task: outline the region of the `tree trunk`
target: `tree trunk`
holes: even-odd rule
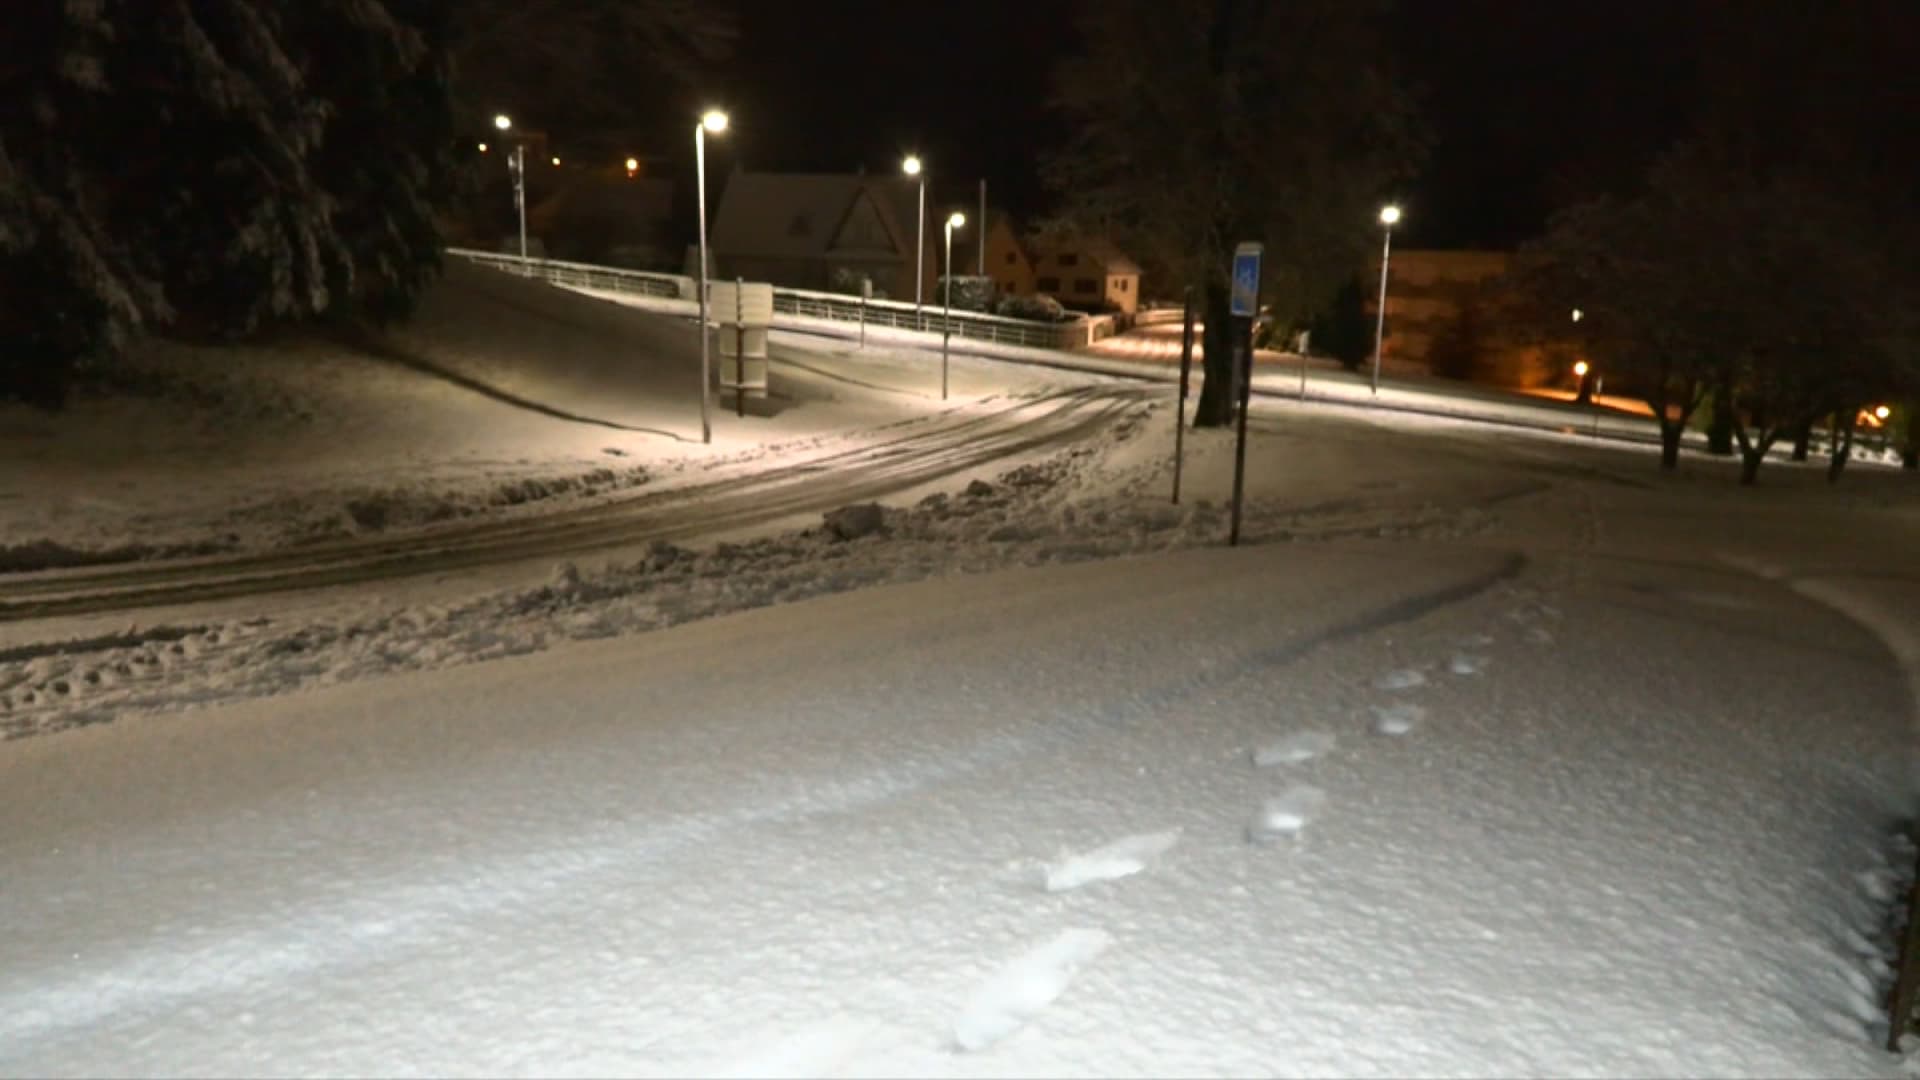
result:
[[[1203,383],[1193,422],[1195,428],[1228,426],[1232,422],[1235,404],[1234,393],[1233,352],[1230,339],[1231,329],[1229,288],[1225,283],[1209,283],[1204,290]]]
[[[1715,396],[1712,403],[1713,411],[1708,431],[1708,452],[1718,456],[1733,455],[1735,439],[1734,430],[1735,417],[1730,395],[1724,387]]]
[[[1660,423],[1661,431],[1661,469],[1668,472],[1677,471],[1680,449],[1686,426],[1684,421],[1672,421],[1662,415]]]
[[[1751,448],[1743,448],[1741,452],[1742,463],[1739,483],[1744,486],[1752,486],[1756,484],[1758,472],[1765,455],[1764,451]]]
[[[1840,428],[1836,431],[1827,474],[1827,478],[1830,483],[1837,482],[1850,456],[1855,434],[1857,413],[1857,409],[1835,414],[1837,419],[1844,415]]]
[[[1810,418],[1795,429],[1792,460],[1796,462],[1805,462],[1809,459],[1810,444],[1814,421]]]

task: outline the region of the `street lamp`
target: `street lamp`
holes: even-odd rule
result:
[[[638,159],[630,156],[626,158],[624,163],[626,171],[631,179],[637,173],[640,163]]]
[[[1879,405],[1873,411],[1873,415],[1878,419],[1882,421],[1889,420],[1892,411],[1888,405]]]
[[[951,322],[952,254],[952,240],[954,231],[964,226],[967,220],[962,212],[954,212],[945,221],[945,280],[943,291],[942,392],[942,401],[948,399],[948,379],[949,345]]]
[[[1377,397],[1379,383],[1384,326],[1384,317],[1387,292],[1392,228],[1402,218],[1401,210],[1397,205],[1389,204],[1381,209],[1378,218],[1384,231],[1383,253],[1376,323],[1376,340],[1372,368],[1371,393]]]
[[[726,131],[729,121],[726,113],[717,109],[710,109],[703,114],[695,128],[696,164],[699,224],[699,271],[698,290],[701,355],[701,415],[703,443],[711,443],[711,431],[709,414],[710,376],[708,317],[708,264],[706,230],[704,148],[706,133],[720,134]],[[626,160],[630,176],[637,168],[638,161],[631,157]]]
[[[915,292],[916,314],[921,310],[923,302],[924,258],[924,231],[926,196],[926,184],[921,160],[915,155],[909,155],[903,160],[902,169],[906,176],[918,179],[918,212],[916,222],[916,269]]]
[[[1573,365],[1573,370],[1578,378],[1584,379],[1590,370],[1590,366],[1587,361],[1582,360],[1577,362]]]
[[[516,141],[508,161],[509,172],[513,183],[514,199],[519,221],[519,250],[523,275],[529,271],[526,262],[528,257],[526,219],[524,163],[524,142]],[[497,114],[493,119],[494,128],[504,133],[512,128],[512,120],[505,114]],[[481,144],[482,151],[486,149],[485,144]]]

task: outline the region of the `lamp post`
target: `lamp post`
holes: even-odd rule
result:
[[[526,262],[528,256],[527,245],[525,194],[524,142],[516,141],[511,155],[508,159],[508,165],[513,184],[514,196],[519,226],[519,250],[523,275],[528,273]],[[513,121],[505,114],[497,114],[493,121],[495,128],[503,133],[510,131]]]
[[[1387,293],[1392,228],[1401,219],[1401,209],[1396,205],[1390,204],[1380,209],[1379,218],[1384,234],[1382,265],[1376,323],[1376,338],[1371,377],[1371,393],[1377,398],[1379,384],[1384,326],[1384,316]]]
[[[700,386],[702,438],[703,443],[711,443],[710,409],[710,368],[708,322],[708,262],[706,232],[704,146],[706,133],[722,134],[727,128],[729,119],[726,113],[717,109],[709,109],[695,126],[696,168],[696,183],[698,195],[699,235],[698,258],[698,299],[701,360]],[[637,162],[629,159],[630,174]]]
[[[917,315],[923,306],[924,259],[924,233],[926,194],[926,184],[921,160],[915,155],[909,155],[903,161],[902,168],[905,175],[918,180],[918,210],[916,222],[916,260],[915,301]]]
[[[948,378],[952,275],[952,241],[954,231],[967,223],[964,214],[955,211],[945,221],[945,284],[943,290],[942,385],[942,401],[948,399]]]

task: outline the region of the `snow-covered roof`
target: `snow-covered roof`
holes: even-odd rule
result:
[[[906,179],[845,174],[755,173],[739,169],[730,176],[716,213],[710,240],[715,251],[722,254],[818,258],[853,245],[864,255],[883,254],[911,257],[918,193],[916,184]]]
[[[1101,264],[1108,274],[1141,274],[1140,266],[1105,237],[1075,235],[1071,236],[1043,235],[1033,239],[1028,247],[1037,258],[1062,254],[1076,254]]]

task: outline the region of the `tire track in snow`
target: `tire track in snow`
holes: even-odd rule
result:
[[[739,529],[907,489],[993,461],[1080,439],[1144,400],[1142,393],[1094,386],[1027,401],[939,429],[784,468],[529,521],[495,522],[455,532],[440,531],[401,538],[118,571],[41,575],[5,583],[7,599],[0,601],[0,622],[123,610],[378,581],[543,557],[575,555],[661,540],[676,540]]]

